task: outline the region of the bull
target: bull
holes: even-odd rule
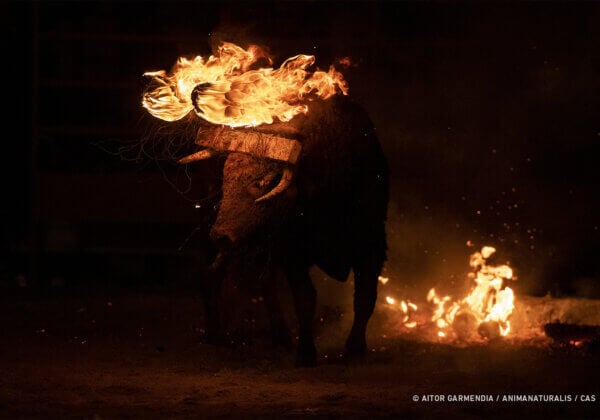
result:
[[[346,281],[352,269],[354,276],[353,323],[345,345],[345,355],[362,360],[366,353],[366,327],[376,304],[378,280],[386,255],[385,224],[388,200],[388,173],[387,164],[372,123],[365,111],[348,97],[335,96],[326,100],[316,100],[309,103],[309,112],[295,117],[289,122],[234,129],[219,127],[199,131],[196,142],[202,149],[180,160],[184,164],[226,153],[223,171],[222,198],[210,235],[217,250],[210,287],[205,299],[208,337],[218,337],[220,330],[218,294],[226,272],[237,265],[249,266],[247,260],[251,258],[256,272],[267,278],[264,296],[271,322],[274,344],[282,344],[290,338],[282,314],[270,285],[276,276],[285,276],[292,293],[298,326],[296,362],[300,367],[317,364],[317,353],[312,332],[316,306],[316,292],[309,274],[310,267],[315,265],[335,280]]]

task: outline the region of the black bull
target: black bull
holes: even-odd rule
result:
[[[242,267],[247,278],[249,271],[267,285],[264,294],[275,344],[284,344],[289,337],[279,306],[269,285],[275,276],[285,275],[292,292],[298,325],[297,365],[310,365],[316,363],[316,350],[313,337],[313,322],[316,306],[316,292],[309,275],[309,268],[315,264],[335,280],[346,281],[352,268],[354,275],[354,320],[346,345],[346,355],[363,358],[366,350],[365,330],[376,303],[378,279],[386,256],[385,223],[388,199],[388,176],[387,165],[372,124],[364,110],[347,98],[337,96],[328,100],[309,102],[309,113],[295,117],[292,121],[248,129],[225,130],[218,129],[199,134],[197,142],[207,149],[183,159],[183,163],[208,157],[220,152],[227,152],[223,173],[222,198],[216,220],[211,230],[211,237],[218,250],[206,299],[208,338],[213,339],[220,335],[218,299],[220,286],[227,271]],[[267,143],[274,135],[285,146],[296,146],[277,156],[249,139],[265,136]]]

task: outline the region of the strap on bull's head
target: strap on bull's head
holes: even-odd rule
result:
[[[256,200],[257,203],[266,200],[286,190],[290,185],[293,179],[293,172],[290,166],[296,164],[302,148],[301,144],[296,140],[273,134],[249,130],[240,131],[226,127],[217,127],[207,130],[199,130],[195,143],[206,148],[178,160],[181,165],[212,157],[221,152],[232,152],[245,153],[260,158],[271,159],[288,163],[283,172],[280,182],[270,191]]]

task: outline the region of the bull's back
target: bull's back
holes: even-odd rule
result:
[[[310,258],[331,276],[339,280],[345,280],[355,260],[366,254],[375,254],[384,261],[386,248],[384,225],[388,201],[388,171],[386,161],[372,124],[365,111],[347,98],[337,97],[326,101],[311,103],[309,113],[302,126],[303,155],[299,163],[298,173],[299,203],[304,214],[302,223],[307,243],[311,246]]]

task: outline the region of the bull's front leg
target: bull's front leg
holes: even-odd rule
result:
[[[286,276],[292,292],[294,301],[296,315],[298,323],[298,340],[296,362],[296,366],[303,367],[315,366],[317,363],[317,354],[314,342],[313,329],[313,324],[316,308],[316,292],[306,267],[290,268],[286,269]]]
[[[354,321],[348,338],[346,344],[346,356],[351,360],[363,361],[366,355],[366,328],[369,320],[374,310],[377,296],[378,277],[381,271],[382,265],[382,258],[372,255],[359,259],[354,265],[354,297],[353,301],[354,307]]]
[[[202,295],[205,312],[206,343],[217,345],[225,343],[222,325],[220,306],[222,285],[226,274],[226,269],[223,265],[217,268],[209,270],[204,277],[202,284]]]

